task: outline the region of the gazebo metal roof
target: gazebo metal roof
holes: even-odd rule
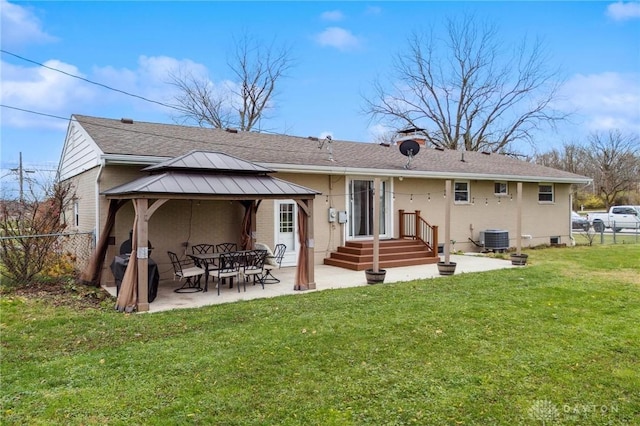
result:
[[[142,170],[151,172],[150,176],[145,176],[102,192],[107,198],[129,198],[142,195],[163,198],[182,198],[189,197],[223,199],[253,199],[257,198],[274,199],[294,199],[314,197],[318,191],[295,184],[270,176],[271,170],[223,153],[215,152],[193,151],[186,154],[153,166],[148,167]]]

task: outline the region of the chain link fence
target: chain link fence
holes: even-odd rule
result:
[[[35,283],[51,282],[63,279],[77,278],[79,274],[88,264],[95,248],[95,232],[79,232],[77,233],[67,233],[0,237],[1,248],[0,259],[0,274],[3,284],[20,287],[28,286]],[[49,247],[46,251],[42,252],[41,247]]]
[[[573,236],[576,245],[600,245],[623,244],[640,244],[640,225],[635,228],[627,228],[617,229],[619,228],[606,229],[603,227],[593,227],[586,231],[582,231],[578,232],[574,231]]]

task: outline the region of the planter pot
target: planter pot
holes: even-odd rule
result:
[[[512,264],[518,266],[522,266],[526,265],[528,256],[527,254],[519,254],[521,255],[515,254],[511,254],[510,257]]]
[[[447,263],[442,261],[437,263],[438,269],[440,275],[453,275],[455,271],[456,266],[456,262],[449,262]]]
[[[386,270],[382,269],[378,270],[380,271],[375,272],[371,269],[367,269],[366,271],[365,269],[365,274],[367,281],[368,284],[374,284],[383,283],[386,275]]]

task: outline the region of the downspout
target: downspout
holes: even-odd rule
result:
[[[575,246],[576,242],[573,234],[572,217],[571,218],[572,213],[570,213],[569,218],[569,237],[571,242],[571,246]],[[569,200],[570,210],[573,211],[573,190],[572,192],[570,187],[569,194]]]
[[[105,161],[103,157],[100,162],[99,170],[95,182],[95,217],[94,240],[94,247],[98,241],[100,236],[99,234],[101,229],[102,229],[100,221],[100,183],[101,179],[105,166]]]

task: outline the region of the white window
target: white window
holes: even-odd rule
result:
[[[539,202],[547,203],[551,203],[554,202],[554,188],[553,184],[539,184],[539,194],[538,196]]]
[[[280,210],[279,214],[280,218],[279,223],[279,233],[290,233],[294,232],[294,206],[291,202],[290,204],[280,204]]]
[[[468,203],[470,199],[469,194],[469,181],[454,181],[454,202],[459,203]]]
[[[507,182],[494,182],[494,195],[500,196],[504,196],[508,195],[508,186]]]

